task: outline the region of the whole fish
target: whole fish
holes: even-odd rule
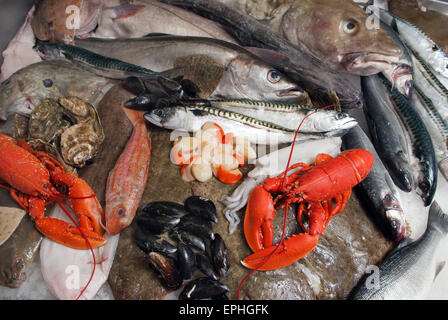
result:
[[[328,109],[317,111],[316,107],[304,105],[277,103],[266,103],[262,101],[242,100],[232,100],[228,101],[224,100],[210,100],[211,106],[238,113],[261,120],[266,121],[291,130],[297,130],[298,125],[301,124],[300,133],[306,133],[327,132],[341,129],[341,127],[347,129],[357,125],[356,120],[346,113]]]
[[[255,0],[212,0],[220,2],[262,21],[272,30],[286,39],[292,44],[327,64],[331,68],[335,70],[344,71],[360,75],[369,75],[377,73],[387,68],[389,63],[396,62],[401,55],[401,50],[391,39],[385,31],[380,28],[369,28],[367,24],[369,17],[362,9],[351,1],[339,0],[328,1],[322,0],[286,0],[262,2]],[[177,1],[181,3],[186,1]]]
[[[204,106],[186,106],[172,106],[165,108],[155,108],[145,114],[145,119],[157,126],[173,130],[183,130],[193,132],[199,131],[203,124],[210,121],[219,124],[225,132],[231,132],[238,137],[247,138],[250,142],[260,144],[271,145],[292,142],[297,128],[291,129],[280,126],[270,122],[260,120],[234,112],[212,107]],[[348,129],[357,124],[355,120],[347,122],[344,118],[339,129],[334,131],[311,133],[299,133],[297,137],[297,141],[316,139],[320,139],[324,137],[343,135]]]
[[[342,139],[344,149],[351,149],[358,148],[370,151],[374,157],[374,164],[370,173],[357,187],[361,194],[367,209],[372,215],[377,224],[389,238],[396,242],[401,241],[406,234],[406,222],[400,200],[399,194],[388,172],[377,153],[369,138],[359,126],[357,126],[349,131]]]
[[[422,92],[419,87],[415,87],[415,93],[412,98],[412,102],[424,123],[430,134],[433,144],[439,169],[448,182],[448,126],[446,122],[438,112],[434,106],[431,99]]]
[[[377,278],[372,283],[372,277],[376,275],[366,276],[355,289],[350,296],[351,299],[360,300],[408,300],[425,299],[429,292],[434,279],[440,271],[441,266],[436,259],[435,253],[438,246],[442,239],[446,238],[448,231],[448,216],[442,211],[437,202],[433,202],[429,211],[428,224],[425,232],[419,239],[407,245],[401,245],[392,251],[383,262],[378,265]]]
[[[441,48],[427,35],[417,27],[404,19],[398,17],[381,9],[380,14],[381,16],[393,21],[394,27],[398,32],[409,48],[414,51],[436,72],[448,79],[448,54]]]
[[[357,82],[350,74],[337,72],[306,52],[302,47],[295,46],[282,36],[274,31],[268,26],[248,15],[242,10],[234,9],[217,1],[203,0],[159,0],[162,2],[188,9],[210,19],[218,22],[229,28],[229,32],[243,45],[252,47],[252,51],[273,66],[289,76],[307,90],[313,98],[320,94],[322,88],[336,92],[344,108],[358,108],[362,106],[362,95]],[[280,60],[274,59],[276,55],[268,54],[259,48],[274,50],[285,58]],[[349,60],[348,56],[345,60]]]
[[[409,192],[414,188],[413,170],[410,157],[411,153],[408,149],[408,143],[406,137],[406,130],[402,124],[398,115],[395,110],[394,101],[389,90],[378,76],[361,77],[362,86],[365,99],[365,105],[364,109],[369,129],[373,142],[377,151],[389,172],[393,180],[398,187],[404,191]]]
[[[390,96],[394,102],[395,109],[406,129],[411,141],[414,156],[419,160],[420,172],[417,178],[417,182],[420,190],[423,201],[425,206],[429,206],[433,200],[437,185],[437,165],[434,148],[432,142],[431,137],[426,127],[418,113],[416,112],[415,108],[405,96],[398,92],[397,88],[392,88],[391,84],[383,75],[378,75],[390,92]]]
[[[18,113],[26,115],[31,113],[45,98],[57,98],[63,96],[75,96],[95,106],[105,93],[116,81],[100,77],[76,67],[65,61],[55,60],[53,61],[43,61],[28,66],[16,72],[0,84],[0,120],[6,120],[11,114]]]
[[[69,60],[76,66],[96,74],[103,77],[115,79],[124,79],[133,76],[137,76],[154,79],[158,77],[175,77],[181,75],[181,71],[177,69],[163,72],[155,72],[146,68],[129,63],[120,60],[107,57],[97,54],[85,49],[62,43],[58,43],[54,44],[38,41],[35,48],[39,53],[46,60],[56,59],[60,58]]]
[[[165,36],[152,36],[147,38],[110,40],[104,39],[95,39],[77,40],[76,45],[96,53],[140,66],[159,72],[178,67],[183,67],[184,77],[190,80],[200,88],[200,98],[245,98],[257,100],[282,101],[294,100],[303,95],[303,90],[285,76],[244,48],[221,40],[199,37]]]
[[[106,228],[107,232],[111,235],[115,235],[121,232],[125,228],[130,225],[134,217],[145,188],[149,169],[151,146],[151,141],[148,135],[148,131],[144,120],[140,119],[135,123],[132,135],[114,167],[109,174],[106,187],[105,206]]]

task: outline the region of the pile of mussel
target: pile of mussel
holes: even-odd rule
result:
[[[136,218],[137,226],[134,239],[139,248],[148,255],[149,264],[160,276],[162,284],[168,289],[176,290],[186,283],[178,299],[190,300],[213,299],[227,299],[228,287],[221,283],[219,279],[225,277],[229,271],[226,245],[220,235],[213,232],[213,223],[219,221],[215,205],[211,200],[196,196],[192,196],[185,201],[184,205],[173,202],[160,201],[147,204],[141,210],[140,215]]]

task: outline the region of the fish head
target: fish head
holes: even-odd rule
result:
[[[144,118],[151,123],[159,127],[170,129],[174,129],[183,128],[185,117],[180,114],[178,108],[172,107],[167,108],[155,108],[144,114]]]
[[[357,122],[355,118],[351,117],[348,113],[340,112],[332,110],[322,110],[322,111],[315,113],[308,118],[307,119],[312,122],[313,127],[320,132],[327,132],[341,130],[348,130],[356,126]]]
[[[53,44],[37,40],[35,45],[33,48],[43,60],[48,60],[55,59],[63,57],[62,53],[58,44]]]
[[[30,109],[28,113],[31,112],[30,106],[28,106],[27,98],[22,94],[21,88],[23,88],[25,84],[24,82],[20,81],[13,74],[11,77],[3,81],[0,85],[0,119],[6,121],[10,113],[13,113],[15,109]]]
[[[402,54],[402,50],[385,31],[375,24],[373,16],[368,16],[360,7],[351,1],[341,0],[328,1],[320,0],[296,1],[284,15],[282,20],[281,31],[286,38],[295,45],[300,45],[312,55],[329,65],[333,69],[348,72],[359,75],[368,75],[377,73],[388,67],[390,63],[398,61]]]
[[[106,218],[106,229],[109,234],[112,235],[118,234],[123,228],[128,225],[129,220],[132,219],[131,215],[126,213],[130,212],[127,207],[125,202],[121,202],[111,207],[106,205],[106,210],[105,214]]]
[[[412,69],[409,65],[403,64],[391,64],[390,68],[387,68],[382,74],[391,82],[392,86],[397,88],[399,92],[406,96],[408,98],[410,97],[414,81]]]
[[[252,57],[242,54],[232,61],[229,66],[229,70],[231,75],[231,83],[244,97],[256,100],[271,101],[297,101],[304,96],[304,90],[279,71],[260,60],[255,59]]]

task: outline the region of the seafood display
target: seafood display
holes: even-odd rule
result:
[[[435,16],[443,27],[447,16],[423,11],[408,0],[398,10],[396,1],[302,0],[39,0],[26,8],[2,57],[0,93],[0,299],[85,299],[194,300],[414,299],[445,298],[448,272],[444,265],[448,252],[445,245],[448,180],[448,39],[427,20]],[[414,17],[404,14],[412,7]]]
[[[189,137],[182,136],[174,141],[174,145],[171,151],[171,160],[177,165],[182,166],[181,173],[183,180],[189,182],[196,180],[204,182],[215,176],[223,183],[232,184],[236,183],[242,178],[242,174],[238,168],[240,166],[244,166],[245,162],[256,158],[256,152],[250,145],[247,139],[234,137],[232,133],[225,133],[221,127],[215,123],[207,122],[202,126],[201,130],[195,132],[194,137]]]

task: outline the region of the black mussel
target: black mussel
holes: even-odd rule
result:
[[[154,251],[166,254],[171,254],[176,252],[177,248],[168,242],[156,236],[146,233],[139,228],[138,227],[134,235],[134,239],[138,247],[143,251],[147,253]]]
[[[224,241],[220,235],[215,233],[215,239],[212,241],[210,246],[211,250],[211,254],[213,266],[215,271],[220,277],[224,277],[228,274],[229,270],[229,266],[227,254],[227,249]]]
[[[168,234],[170,238],[177,241],[195,248],[202,251],[205,251],[206,247],[204,240],[202,238],[190,233],[186,231],[179,230],[178,228],[174,228]]]
[[[145,231],[157,235],[164,233],[172,229],[180,222],[180,217],[172,215],[168,215],[162,211],[154,211],[152,212],[146,212],[136,218],[136,221],[139,227]]]
[[[191,281],[187,284],[185,286],[179,296],[179,300],[191,300],[212,299],[216,297],[221,297],[229,291],[228,287],[220,282],[207,277],[203,277]]]
[[[201,272],[205,275],[212,279],[217,280],[219,279],[219,277],[216,273],[214,269],[213,265],[210,259],[207,255],[200,253],[196,253],[196,265]]]
[[[211,200],[198,196],[190,196],[185,202],[185,208],[189,213],[200,216],[213,222],[218,222],[218,217],[216,208],[214,204]]]
[[[142,208],[142,212],[152,213],[157,212],[162,212],[167,215],[178,216],[182,216],[187,214],[188,213],[183,205],[178,203],[166,201],[155,201],[157,202],[152,202],[147,204]]]
[[[170,289],[177,290],[182,284],[183,280],[179,269],[176,264],[175,260],[162,254],[155,252],[150,252],[148,255],[149,264],[157,271],[158,271],[162,279],[163,285]]]
[[[192,215],[186,215],[181,218],[181,220],[177,226],[178,229],[189,232],[197,236],[207,239],[214,240],[214,234],[212,224],[211,222],[198,216]]]
[[[144,93],[144,94],[139,95],[136,97],[125,102],[125,107],[136,110],[143,111],[149,110],[152,108],[156,108],[158,101],[162,99],[157,95],[148,93]]]
[[[193,276],[194,270],[195,272],[196,262],[195,255],[191,248],[183,244],[179,244],[177,251],[177,263],[183,279],[186,280],[190,280]]]

